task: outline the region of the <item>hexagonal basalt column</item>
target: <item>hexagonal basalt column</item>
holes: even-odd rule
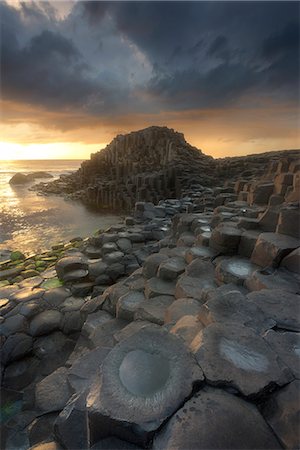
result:
[[[193,357],[186,349],[181,340],[156,326],[150,326],[141,330],[120,343],[112,350],[103,363],[100,380],[95,380],[87,400],[91,445],[106,436],[113,435],[136,444],[145,445],[165,420],[180,407],[182,403],[191,393],[194,382],[203,380],[203,374]]]

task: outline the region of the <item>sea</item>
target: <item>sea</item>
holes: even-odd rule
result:
[[[66,242],[75,237],[80,237],[84,238],[91,235],[100,229],[104,229],[119,222],[121,218],[117,215],[89,210],[79,202],[68,200],[56,195],[44,196],[28,189],[35,183],[51,181],[63,174],[71,173],[79,168],[82,162],[78,160],[32,160],[0,161],[0,256],[4,254],[6,250],[18,250],[27,255],[51,249],[52,245],[62,242]],[[10,185],[9,181],[16,172],[27,174],[35,171],[45,171],[52,175],[52,179],[38,179],[33,183],[22,185]]]

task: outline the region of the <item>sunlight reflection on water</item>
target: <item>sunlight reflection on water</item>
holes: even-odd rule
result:
[[[54,244],[60,241],[67,241],[76,236],[86,237],[99,229],[104,229],[120,220],[119,216],[88,211],[84,206],[77,202],[67,201],[57,196],[51,196],[47,197],[38,195],[34,192],[29,190],[30,185],[22,186],[10,186],[9,181],[15,172],[30,172],[28,160],[25,165],[16,164],[15,171],[11,171],[13,167],[5,165],[6,161],[0,163],[0,249],[18,249],[26,253],[49,249]],[[67,169],[63,170],[61,162],[51,162],[50,171],[48,162],[41,161],[30,170],[34,171],[43,170],[49,172],[56,176],[68,170],[73,170],[79,168],[80,162],[65,163]],[[4,168],[11,169],[8,171]]]

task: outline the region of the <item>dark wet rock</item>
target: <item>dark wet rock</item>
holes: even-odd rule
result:
[[[265,269],[261,270],[258,270],[252,273],[250,277],[245,280],[245,286],[251,291],[258,291],[264,289],[270,289],[268,290],[276,289],[281,291],[285,291],[290,292],[294,294],[300,293],[300,279],[297,275],[283,269]]]
[[[189,297],[194,298],[200,301],[202,294],[203,290],[210,288],[216,288],[217,286],[212,278],[209,277],[207,278],[204,276],[200,278],[190,276],[182,275],[178,280],[176,286],[175,295],[176,299]]]
[[[139,309],[140,304],[145,301],[145,295],[141,292],[132,290],[118,299],[116,310],[116,317],[122,319],[129,320],[133,320],[135,312]]]
[[[300,247],[288,254],[281,262],[281,267],[282,267],[292,272],[296,273],[300,275]]]
[[[166,295],[160,295],[145,301],[140,304],[136,311],[134,315],[134,320],[146,320],[154,323],[159,325],[163,325],[166,312],[167,308],[171,305],[174,300],[174,297]]]
[[[19,314],[15,314],[5,319],[5,321],[1,324],[0,325],[0,335],[3,335],[7,337],[15,333],[26,333],[28,329],[28,323],[26,319],[23,315]]]
[[[244,396],[251,396],[260,394],[265,390],[275,385],[282,386],[293,379],[293,375],[286,365],[282,363],[266,342],[252,330],[248,327],[216,324],[212,324],[203,329],[195,338],[191,344],[191,348],[194,353],[199,364],[202,369],[207,380],[215,385],[226,385],[231,386],[239,390]]]
[[[108,266],[107,265],[107,264],[100,260],[101,261],[97,260],[94,262],[90,262],[89,265],[89,275],[92,280],[94,280],[98,277],[104,274]]]
[[[182,258],[176,257],[178,258],[170,258],[167,260],[162,262],[159,266],[157,276],[163,280],[168,281],[176,280],[180,274],[181,275],[184,271],[186,266],[185,260]]]
[[[148,326],[153,326],[153,323],[149,321],[145,320],[134,320],[126,326],[119,331],[114,334],[114,339],[115,339],[117,343],[129,337],[144,328]]]
[[[26,334],[22,333],[17,333],[8,337],[3,345],[2,350],[2,361],[6,364],[25,356],[26,354],[30,353],[32,349],[32,345],[33,341],[31,337]]]
[[[270,330],[262,337],[268,342],[270,346],[278,355],[283,362],[290,368],[293,373],[296,379],[300,379],[300,333],[290,332],[281,332]]]
[[[7,366],[4,373],[3,382],[3,386],[17,391],[21,390],[31,383],[37,375],[37,371],[39,363],[38,359],[31,357],[26,357],[18,361],[13,362]]]
[[[54,422],[57,416],[57,413],[49,413],[37,418],[29,425],[28,430],[29,440],[31,447],[43,442],[52,441],[53,437],[53,430]]]
[[[33,352],[36,357],[43,361],[42,367],[48,370],[54,369],[53,370],[63,365],[72,351],[75,345],[75,342],[66,336],[60,331],[55,331],[48,335],[35,338],[33,346]]]
[[[116,306],[118,301],[120,297],[128,293],[129,289],[127,286],[120,282],[119,282],[111,286],[104,291],[103,295],[103,299],[104,299],[102,308],[111,314],[115,315],[116,311]]]
[[[241,239],[242,231],[234,227],[227,225],[222,225],[215,228],[212,233],[209,242],[209,246],[215,250],[222,253],[227,254],[232,254],[236,253]]]
[[[206,260],[210,260],[216,256],[218,254],[214,250],[208,247],[202,246],[194,246],[187,250],[185,254],[185,259],[188,264],[192,262],[194,259],[199,258]]]
[[[197,316],[201,308],[201,303],[193,298],[180,298],[172,303],[167,309],[165,313],[165,323],[176,322],[182,317],[188,315]]]
[[[73,295],[77,297],[84,297],[90,294],[92,291],[95,285],[95,282],[83,281],[81,282],[77,282],[73,284],[71,284],[70,289]]]
[[[113,319],[112,315],[105,311],[99,310],[99,311],[89,314],[86,320],[82,329],[82,335],[86,336],[87,337],[91,336],[93,333],[105,323],[109,322]]]
[[[36,385],[35,393],[35,397],[36,405],[37,409],[45,413],[62,410],[67,402],[71,394],[70,389],[67,383],[67,369],[62,367],[58,369],[54,372],[46,377],[42,380]]]
[[[164,254],[160,253],[156,254],[155,254],[148,256],[143,265],[143,273],[144,277],[149,279],[155,277],[157,274],[158,268],[161,263],[168,260],[168,256]]]
[[[300,381],[296,380],[272,395],[269,400],[265,404],[262,412],[265,419],[272,429],[284,448],[293,449],[299,449],[300,445],[299,415],[300,413]]]
[[[265,422],[255,406],[222,390],[205,387],[181,407],[154,439],[153,450],[168,450],[179,449],[198,450],[217,449],[221,450],[228,449],[242,449],[246,450],[269,449],[280,449],[281,446]]]
[[[136,445],[119,439],[114,437],[110,437],[101,440],[94,444],[91,448],[91,450],[142,450],[142,447]]]
[[[62,319],[60,323],[60,327],[62,330],[64,334],[71,334],[80,331],[84,323],[85,319],[85,317],[83,313],[79,311],[72,311],[68,312],[65,312]]]
[[[244,281],[256,270],[260,267],[252,263],[249,259],[245,258],[236,257],[232,257],[229,259],[224,259],[219,263],[217,264],[215,272],[217,278],[219,282],[224,283],[234,283],[238,285],[243,285]]]
[[[156,327],[147,327],[120,343],[112,350],[104,361],[100,380],[96,378],[88,397],[87,403],[90,427],[90,436],[92,445],[101,439],[109,436],[112,431],[115,436],[133,443],[144,445],[152,437],[154,432],[166,418],[170,416],[190,393],[194,382],[204,379],[201,371],[185,348],[181,340]]]
[[[32,336],[38,336],[49,333],[59,328],[62,316],[60,312],[55,310],[49,310],[41,313],[34,317],[31,322],[29,327],[29,331]]]
[[[147,299],[150,299],[159,296],[173,296],[175,293],[175,283],[171,281],[165,281],[155,277],[148,279],[145,286],[145,295]]]
[[[59,415],[55,423],[54,430],[55,428],[55,438],[63,447],[69,450],[80,449],[85,449],[89,448],[89,436],[86,405],[86,393],[82,393],[79,395],[74,395]]]
[[[79,270],[83,270],[84,271],[88,269],[88,265],[85,259],[82,254],[82,256],[67,256],[62,258],[58,261],[57,262],[55,268],[59,279],[64,280],[66,276],[69,272],[71,272]]]
[[[240,292],[236,290],[229,290],[229,292],[221,292],[218,289],[213,296],[212,294],[205,304],[201,306],[198,316],[202,323],[206,326],[212,323],[229,324],[231,323],[233,328],[237,325],[244,325],[253,329],[259,332],[263,332],[275,326],[276,322],[269,315],[262,311],[256,303],[247,300],[247,298]]]
[[[255,246],[255,247],[251,256],[251,261],[256,264],[262,267],[272,266],[273,267],[277,267],[280,263],[282,259],[295,249],[300,246],[300,242],[299,240],[289,236],[285,236],[277,233],[263,233],[260,234]]]
[[[22,173],[15,173],[11,179],[10,179],[9,183],[13,185],[22,185],[30,182],[32,179],[26,175]]]
[[[101,365],[108,354],[112,349],[109,347],[99,347],[101,348],[96,348],[85,354],[76,360],[68,370],[68,381],[72,389],[78,394],[79,394],[89,388],[94,377],[100,374]]]
[[[300,296],[283,290],[275,289],[264,289],[262,290],[250,293],[247,296],[250,301],[258,306],[264,313],[268,317],[275,321],[277,327],[293,331],[300,331],[300,319],[299,315],[300,305]]]
[[[240,241],[238,249],[238,254],[245,257],[250,258],[254,249],[257,240],[259,235],[260,235],[260,231],[252,230],[243,231]]]
[[[187,276],[196,278],[201,279],[205,278],[207,279],[211,278],[212,280],[214,277],[214,268],[213,264],[209,261],[201,259],[202,258],[196,258],[198,259],[194,259],[186,268],[186,272],[185,270]]]
[[[112,348],[116,342],[114,338],[115,333],[119,332],[123,328],[129,323],[121,319],[111,319],[113,320],[107,321],[100,326],[96,328],[94,332],[90,334],[89,339],[89,348],[104,347],[108,347]]]

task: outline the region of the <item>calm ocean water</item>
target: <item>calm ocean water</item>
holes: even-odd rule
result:
[[[19,250],[28,254],[42,250],[47,250],[54,244],[61,241],[67,241],[76,236],[86,237],[99,229],[103,229],[119,221],[120,217],[115,215],[91,212],[78,202],[67,201],[58,196],[51,196],[47,197],[39,195],[28,189],[33,183],[20,186],[10,186],[9,181],[14,174],[18,172],[27,173],[37,171],[47,171],[55,177],[76,170],[80,167],[81,161],[75,160],[36,160],[34,161],[0,161],[0,251],[4,249]],[[49,180],[41,179],[35,182],[48,181]]]

